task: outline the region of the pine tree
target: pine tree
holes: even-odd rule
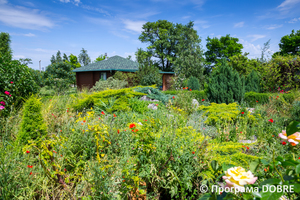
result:
[[[57,63],[62,62],[61,51],[60,53],[59,49],[56,55],[56,61]]]
[[[64,52],[63,57],[63,62],[65,62],[69,61],[68,57]]]
[[[232,69],[233,68],[227,65],[226,59],[222,59],[221,64],[218,68],[213,71],[209,80],[207,91],[208,97],[211,102],[220,103],[227,103],[239,102],[244,98],[245,90],[245,84],[244,77],[240,78],[240,77],[237,71]]]
[[[53,54],[50,60],[51,64],[57,63],[56,62],[56,60],[54,55]]]
[[[245,91],[248,92],[252,91],[255,92],[259,93],[260,91],[260,78],[258,74],[255,70],[251,70],[253,71],[246,77],[245,86]]]

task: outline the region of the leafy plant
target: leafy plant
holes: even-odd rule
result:
[[[194,90],[200,90],[200,85],[199,81],[196,77],[192,76],[188,79],[188,81],[187,85],[189,89]]]
[[[91,91],[101,91],[109,89],[120,89],[125,88],[128,84],[128,82],[124,80],[115,79],[112,77],[110,77],[106,80],[100,80],[96,82],[95,87],[94,85],[92,89],[91,87]]]

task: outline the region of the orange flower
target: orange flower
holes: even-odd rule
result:
[[[135,128],[137,126],[133,123],[129,125],[129,128]]]
[[[118,128],[117,132],[119,135],[120,132]]]
[[[114,115],[113,113],[113,117],[116,117],[115,113]]]

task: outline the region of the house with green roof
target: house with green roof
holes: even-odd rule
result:
[[[76,83],[78,88],[84,88],[82,87],[92,88],[95,84],[95,83],[101,79],[105,80],[111,76],[113,76],[115,72],[120,71],[126,73],[134,72],[138,71],[138,63],[136,62],[116,55],[101,61],[96,62],[79,68],[74,69],[73,72],[76,72]],[[175,74],[172,72],[161,72],[163,71],[159,72],[162,74],[163,82],[162,89],[165,90],[169,89],[170,85],[170,83],[171,77]]]

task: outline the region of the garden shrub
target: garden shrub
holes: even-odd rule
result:
[[[252,107],[257,104],[265,104],[269,102],[269,97],[272,96],[268,93],[257,93],[252,91],[250,92],[246,92],[245,95],[244,101],[247,102],[250,107]]]
[[[193,94],[195,98],[198,102],[202,101],[203,99],[206,100],[207,100],[207,96],[204,90],[200,91],[196,90],[188,91],[190,90],[183,90],[183,91],[188,93],[189,92]],[[181,90],[169,90],[161,92],[164,94],[173,95],[173,96],[178,94]]]
[[[162,93],[162,92],[155,88],[151,87],[137,87],[133,89],[138,92],[147,94],[147,98],[148,97],[151,99],[155,99],[160,101],[165,104],[172,98],[172,95]]]
[[[292,104],[295,99],[295,94],[293,93],[286,93],[282,94],[282,96],[287,103]]]
[[[124,110],[128,110],[129,106],[128,102],[128,98],[131,98],[137,96],[141,96],[146,95],[143,93],[134,91],[133,88],[123,88],[125,89],[112,90],[108,90],[92,93],[94,94],[87,95],[83,95],[83,99],[77,99],[75,103],[71,106],[76,110],[81,112],[84,108],[88,109],[92,107],[97,104],[97,106],[101,109],[105,108],[105,107],[109,106],[112,108],[108,111],[111,112],[119,109]]]
[[[130,99],[129,100],[129,105],[132,111],[142,114],[143,114],[148,111],[150,110],[147,106],[151,103],[153,103],[148,101],[143,101],[136,98],[132,98]]]
[[[207,91],[208,98],[211,102],[220,103],[226,103],[241,102],[241,101],[244,97],[245,92],[244,81],[244,77],[240,78],[240,77],[237,71],[232,69],[226,62],[227,61],[223,59],[220,66],[212,72],[209,81]]]
[[[200,86],[201,88],[199,81],[196,77],[192,76],[188,79],[187,85],[189,89],[194,90],[200,90]]]
[[[25,103],[23,107],[23,111],[22,120],[20,127],[19,133],[17,137],[17,139],[20,143],[27,144],[29,140],[41,140],[45,137],[47,136],[47,127],[44,121],[43,117],[41,113],[42,105],[41,101],[35,96],[31,96]]]
[[[251,91],[259,93],[260,91],[260,78],[258,74],[255,70],[251,70],[253,71],[246,77],[245,84],[245,92],[249,92]]]
[[[139,66],[139,70],[137,72],[137,76],[139,81],[139,85],[147,86],[154,85],[161,86],[162,84],[162,74],[160,74],[158,67],[157,67],[153,65],[144,64]]]
[[[100,80],[96,82],[95,87],[94,85],[91,89],[91,91],[101,91],[109,89],[120,89],[125,88],[128,84],[128,82],[124,80],[115,79],[112,77],[110,77],[106,80]]]
[[[300,121],[300,101],[296,101],[292,104],[291,115],[291,119],[295,121]]]
[[[122,80],[123,81],[127,81],[128,83],[127,87],[131,87],[139,85],[138,84],[138,80],[137,73],[133,72],[125,72],[117,71],[113,76],[114,79]]]
[[[197,107],[196,106],[192,104],[192,100],[195,98],[194,94],[189,92],[185,92],[181,90],[174,99],[172,103],[170,104],[173,106],[175,106],[175,108],[179,108],[185,112],[186,114],[190,114],[194,111],[195,111]]]
[[[237,119],[245,119],[250,123],[257,121],[255,117],[256,116],[250,115],[249,111],[245,111],[242,114],[237,103],[233,103],[229,104],[228,105],[224,103],[220,104],[212,103],[208,106],[201,105],[197,110],[204,111],[204,115],[208,117],[205,123],[209,125],[215,125],[213,126],[219,125],[223,126],[227,124],[228,123],[236,123]]]

